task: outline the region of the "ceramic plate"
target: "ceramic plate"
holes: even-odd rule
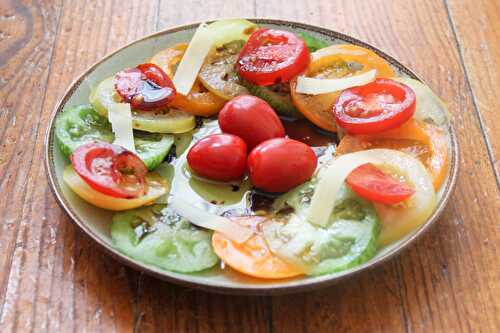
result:
[[[450,126],[450,166],[446,181],[439,193],[439,202],[432,216],[419,228],[395,243],[379,250],[376,256],[367,262],[352,269],[333,274],[272,281],[260,280],[244,276],[227,269],[212,269],[207,272],[194,274],[184,274],[166,271],[130,258],[119,252],[113,247],[109,229],[111,222],[112,213],[92,206],[81,200],[67,188],[62,179],[63,168],[68,162],[56,146],[54,135],[54,119],[58,113],[71,106],[87,103],[91,89],[103,79],[112,75],[125,67],[131,67],[144,62],[157,52],[175,43],[189,41],[199,23],[195,23],[176,27],[150,35],[134,42],[110,54],[92,66],[72,83],[52,114],[46,133],[45,148],[46,168],[50,185],[59,204],[80,228],[118,260],[127,265],[169,282],[210,291],[235,294],[276,294],[303,291],[328,286],[380,264],[397,254],[421,235],[436,221],[446,205],[454,186],[458,170],[458,145],[454,130]],[[332,43],[351,43],[371,49],[387,60],[400,75],[418,79],[416,75],[392,57],[368,44],[340,33],[323,28],[295,22],[266,19],[250,19],[262,26],[276,28],[297,32],[304,31]]]

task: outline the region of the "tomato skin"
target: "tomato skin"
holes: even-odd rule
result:
[[[385,204],[396,204],[407,199],[415,193],[415,190],[408,186],[385,174],[371,163],[367,163],[360,166],[353,170],[346,179],[346,182],[353,191],[364,199]]]
[[[119,198],[134,198],[142,195],[145,191],[145,177],[148,171],[146,166],[142,160],[135,154],[119,146],[105,142],[90,142],[79,147],[74,151],[70,157],[73,166],[76,172],[90,187],[103,194]]]
[[[382,132],[397,127],[401,125],[412,117],[415,110],[416,102],[416,97],[414,91],[409,87],[399,82],[389,79],[378,79],[373,82],[360,86],[344,90],[337,100],[334,107],[334,114],[337,124],[343,128],[350,134],[373,134]]]
[[[260,143],[269,139],[285,136],[285,130],[281,121],[269,104],[263,100],[257,97],[249,95],[242,95],[234,98],[227,103],[219,113],[218,122],[221,129],[224,133],[228,133],[236,135],[242,138],[247,144],[249,149],[251,149]]]
[[[199,175],[206,178],[222,181],[238,180],[242,177],[246,169],[247,147],[246,143],[240,138],[234,135],[228,134],[214,134],[203,138],[192,147],[188,153],[187,158],[188,163],[191,169]]]
[[[141,64],[134,68],[129,68],[116,73],[114,80],[115,90],[126,102],[130,103],[132,108],[143,110],[150,110],[167,105],[176,97],[176,91],[174,85],[166,73],[161,68],[154,64],[150,63]]]
[[[252,33],[252,34],[241,51],[237,63],[237,69],[240,75],[247,80],[257,85],[266,86],[283,82],[287,82],[304,71],[307,67],[310,61],[310,53],[304,41],[293,33],[286,31],[270,29],[259,29]]]
[[[307,145],[298,141],[286,138],[275,138],[264,142],[260,144],[251,151],[247,161],[250,178],[254,186],[265,191],[274,193],[285,192],[303,183],[311,178],[317,166],[317,158],[313,150]]]

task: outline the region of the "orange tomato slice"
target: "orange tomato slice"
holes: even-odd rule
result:
[[[212,243],[215,253],[230,267],[244,274],[260,278],[273,279],[288,278],[304,274],[304,271],[282,260],[271,253],[264,238],[260,233],[260,225],[267,219],[259,216],[247,216],[241,217],[231,218],[241,225],[251,228],[257,232],[248,240],[244,243],[238,244],[230,240],[220,233],[216,232],[213,234]]]
[[[448,141],[447,136],[443,129],[415,119],[410,119],[400,127],[374,135],[347,135],[342,138],[336,150],[336,155],[340,155],[362,150],[377,148],[386,148],[398,150],[409,154],[419,159],[425,165],[431,176],[435,190],[438,190],[443,183],[445,179],[448,168]]]
[[[217,113],[224,105],[226,101],[222,98],[206,90],[199,80],[197,79],[188,95],[176,94],[175,99],[169,104],[173,106],[197,116],[211,116]],[[150,59],[150,62],[162,68],[169,77],[172,78],[175,72],[175,68],[182,58],[187,47],[187,43],[179,43],[159,52]]]
[[[389,63],[372,51],[362,47],[350,44],[337,44],[321,49],[311,54],[311,61],[306,71],[305,75],[309,77],[329,79],[334,78],[338,78],[361,74],[373,69],[377,69],[377,77],[390,77],[394,76],[394,72]],[[299,111],[308,119],[320,128],[330,131],[335,132],[336,128],[335,119],[333,115],[332,107],[340,92],[331,93],[316,95],[309,95],[296,92],[297,79],[290,81],[291,94],[293,102]]]

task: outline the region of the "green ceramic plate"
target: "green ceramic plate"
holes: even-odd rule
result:
[[[199,23],[195,23],[176,27],[156,33],[136,41],[108,55],[92,66],[72,83],[52,114],[46,134],[45,147],[45,156],[46,168],[50,185],[58,202],[78,226],[94,240],[106,249],[113,257],[127,265],[167,281],[182,285],[216,292],[236,294],[274,294],[295,292],[309,290],[330,285],[373,267],[389,259],[411,243],[431,226],[442,212],[449,198],[457,178],[459,151],[454,130],[450,126],[450,167],[446,181],[439,194],[439,202],[433,215],[419,228],[397,242],[380,250],[375,257],[363,265],[338,273],[313,277],[303,277],[273,281],[259,280],[239,274],[229,269],[216,268],[204,273],[190,274],[183,274],[161,270],[130,258],[119,252],[112,246],[109,229],[111,222],[112,213],[92,206],[81,200],[67,188],[62,179],[62,171],[67,162],[55,144],[54,131],[54,119],[58,113],[71,106],[87,103],[91,89],[103,79],[112,75],[125,67],[131,67],[144,62],[157,52],[175,43],[189,41]],[[250,19],[262,26],[309,33],[332,44],[346,42],[359,45],[373,50],[392,64],[400,75],[419,79],[416,75],[396,60],[370,45],[340,33],[323,28],[295,22],[267,19]]]

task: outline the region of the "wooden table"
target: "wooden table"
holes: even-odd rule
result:
[[[125,331],[202,332],[208,331],[263,332],[328,331],[377,332],[419,331],[426,332],[500,332],[500,119],[500,45],[500,2],[496,0],[400,0],[386,1],[308,0],[200,1],[120,0],[104,1],[68,0],[0,0],[0,331],[99,332]],[[459,137],[462,155],[458,184],[444,215],[433,229],[401,255],[383,266],[337,286],[305,294],[275,297],[242,297],[222,296],[178,287],[135,272],[114,261],[73,225],[56,203],[48,187],[43,164],[43,143],[47,120],[57,101],[74,78],[105,54],[139,37],[173,25],[224,16],[277,17],[320,25],[352,35],[375,45],[393,55],[421,75],[449,105]]]

